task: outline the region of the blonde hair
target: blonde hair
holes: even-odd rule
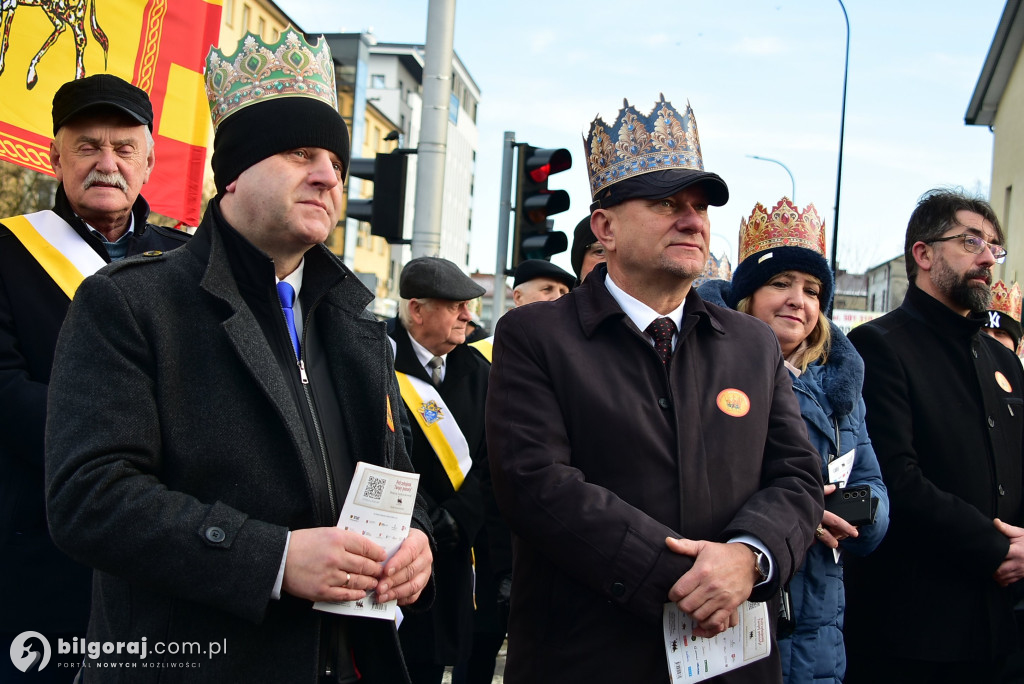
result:
[[[795,357],[787,360],[803,372],[814,362],[820,360],[822,364],[826,363],[831,343],[831,323],[820,308],[817,322],[802,344],[795,353]],[[736,306],[736,310],[751,316],[752,300],[753,294],[739,301]]]

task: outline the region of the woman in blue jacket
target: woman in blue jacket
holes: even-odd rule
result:
[[[829,484],[845,478],[847,486],[868,485],[878,501],[874,522],[856,527],[826,509],[815,540],[789,587],[793,618],[792,634],[777,636],[786,684],[842,681],[847,666],[842,632],[845,607],[842,554],[868,555],[880,543],[888,527],[888,498],[864,422],[865,407],[861,394],[864,371],[862,360],[846,337],[825,315],[832,301],[833,277],[824,256],[824,228],[811,204],[802,213],[785,197],[770,212],[758,203],[748,221],[741,222],[739,262],[731,282],[710,280],[697,290],[705,301],[748,313],[767,323],[776,334],[793,382],[809,437],[821,455],[823,480]],[[825,486],[826,497],[836,488],[832,483]],[[852,466],[842,467],[852,455]]]

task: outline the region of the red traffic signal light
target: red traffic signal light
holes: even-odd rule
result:
[[[550,176],[571,168],[572,162],[571,155],[567,149],[543,149],[520,143],[516,196],[512,267],[516,268],[521,261],[533,258],[550,259],[551,255],[567,250],[567,237],[562,233],[550,231],[548,216],[566,211],[571,203],[568,193],[563,190],[551,190],[547,187]]]

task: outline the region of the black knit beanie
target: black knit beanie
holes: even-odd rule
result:
[[[813,250],[803,247],[785,246],[764,250],[746,257],[736,268],[733,274],[731,291],[727,303],[729,307],[735,309],[741,300],[751,295],[771,278],[784,271],[796,271],[809,274],[819,279],[822,283],[819,298],[819,307],[822,312],[828,311],[831,305],[834,286],[834,281],[831,269],[823,256]]]
[[[350,158],[350,141],[347,126],[339,113],[324,101],[308,97],[282,97],[245,106],[222,121],[215,134],[212,164],[217,194],[223,194],[227,186],[245,170],[264,159],[285,151],[302,147],[316,147],[334,152],[343,163],[343,178],[347,174]]]

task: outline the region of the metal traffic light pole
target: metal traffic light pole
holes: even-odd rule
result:
[[[513,152],[515,145],[515,133],[507,130],[504,134],[503,149],[502,176],[500,193],[496,260],[492,296],[492,319],[490,324],[492,332],[498,319],[503,314],[505,305],[505,271],[507,263],[507,256],[511,207],[511,190],[513,171]]]

